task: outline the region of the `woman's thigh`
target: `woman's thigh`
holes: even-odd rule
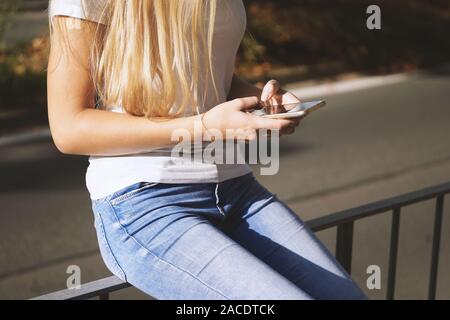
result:
[[[230,219],[224,231],[234,240],[299,287],[302,290],[315,299],[364,299],[365,295],[322,243],[301,219],[285,204],[255,180],[241,187],[239,192],[246,198],[240,200],[235,196],[238,205],[228,207]]]
[[[166,198],[171,194],[179,194],[180,189],[176,192],[156,188],[157,190],[150,189],[124,201],[118,202],[109,199],[95,202],[93,207],[95,215],[97,232],[101,251],[106,264],[111,271],[141,290],[158,299],[310,299],[309,295],[305,293],[292,283],[275,271],[218,229],[225,216],[215,206],[214,198],[211,207],[205,196],[189,194],[188,190],[183,190],[191,203],[187,206],[186,199]],[[195,201],[203,198],[203,203]]]

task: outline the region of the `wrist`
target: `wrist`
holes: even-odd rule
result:
[[[208,138],[209,134],[208,133],[208,129],[207,125],[204,124],[204,118],[206,114],[207,113],[203,113],[191,117],[191,124],[189,125],[190,131],[191,129],[190,135],[192,139],[193,143],[195,141],[209,141]]]
[[[212,136],[210,130],[207,120],[207,116],[208,112],[206,112],[200,115],[200,120],[202,128],[202,137],[203,141],[210,141],[212,140]]]

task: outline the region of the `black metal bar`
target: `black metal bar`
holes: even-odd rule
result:
[[[392,300],[394,299],[397,262],[398,244],[399,238],[400,216],[401,208],[395,208],[392,213],[391,236],[390,243],[388,275],[387,284],[387,299]]]
[[[435,198],[438,196],[450,193],[450,182],[413,192],[361,206],[345,210],[319,218],[313,219],[307,222],[308,226],[315,232],[331,228],[343,223],[356,220],[375,215],[376,214],[389,211],[397,207],[403,207],[412,204]]]
[[[99,300],[110,300],[110,296],[109,292],[102,294],[99,296]]]
[[[76,290],[74,289],[68,289],[55,292],[45,295],[34,298],[31,300],[77,300],[88,299],[97,297],[119,290],[132,286],[128,283],[115,276],[110,276],[112,277],[105,278],[81,285],[81,289]]]
[[[354,225],[353,221],[344,224],[338,225],[337,229],[336,242],[336,258],[341,264],[344,268],[350,275],[351,271],[352,255],[353,239],[353,229]]]
[[[436,198],[435,216],[433,235],[432,254],[431,259],[430,278],[429,283],[428,300],[435,300],[436,296],[437,280],[437,276],[439,260],[440,242],[441,237],[442,221],[443,215],[444,195],[441,195]]]

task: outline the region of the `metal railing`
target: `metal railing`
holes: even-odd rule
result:
[[[406,206],[425,201],[435,199],[435,206],[434,225],[429,280],[428,299],[433,300],[436,296],[439,257],[442,225],[444,204],[444,196],[450,193],[450,182],[443,184],[361,206],[345,210],[308,221],[307,224],[316,232],[336,227],[336,258],[350,274],[351,272],[354,222],[358,220],[391,211],[392,218],[388,267],[387,290],[386,299],[394,299],[395,291],[397,258],[401,209]],[[33,298],[37,300],[59,300],[99,298],[101,300],[108,300],[111,293],[131,286],[131,285],[114,276],[106,278],[82,285],[81,289],[68,289]]]

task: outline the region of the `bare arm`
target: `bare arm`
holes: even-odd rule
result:
[[[50,127],[55,144],[61,152],[69,154],[104,156],[111,156],[132,154],[146,152],[153,148],[170,146],[178,143],[170,138],[175,129],[184,129],[189,132],[192,139],[203,139],[203,131],[194,129],[202,119],[202,115],[167,120],[163,121],[94,109],[94,89],[89,68],[90,47],[93,40],[96,24],[71,18],[57,17],[58,21],[67,29],[67,33],[56,24],[54,31],[48,70],[48,107]],[[261,128],[274,129],[280,129],[292,123],[285,120],[272,120],[250,115],[242,111],[255,105],[258,100],[257,96],[237,99],[220,104],[207,112],[203,118],[203,123],[207,129],[217,129],[224,133],[227,129],[245,129],[251,136],[254,131]]]
[[[48,106],[50,127],[55,144],[61,152],[71,154],[94,155],[120,155],[144,152],[152,148],[172,145],[171,134],[175,128],[184,128],[190,131],[193,137],[194,120],[198,120],[199,116],[183,118],[166,121],[152,121],[146,118],[94,109],[94,89],[89,70],[90,46],[93,40],[93,24],[89,22],[74,21],[70,18],[59,18],[66,27],[80,25],[80,28],[72,28],[66,32],[56,26],[49,60],[48,75]]]

